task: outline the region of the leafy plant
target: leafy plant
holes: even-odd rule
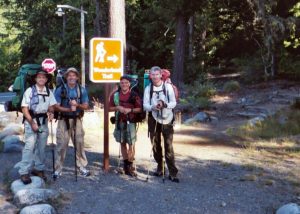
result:
[[[180,105],[183,109],[184,110],[190,110],[195,111],[193,110],[208,109],[211,105],[211,104],[210,100],[208,99],[216,94],[216,89],[212,83],[211,82],[203,81],[200,76],[200,79],[196,80],[193,84],[189,85],[184,85],[184,87],[182,95],[181,94],[182,99],[180,99]]]
[[[227,130],[227,133],[234,136],[256,138],[269,139],[281,137],[287,137],[291,135],[296,135],[300,134],[300,110],[294,109],[286,111],[281,111],[263,121],[259,122],[254,126],[249,124],[244,125],[234,129]],[[285,123],[280,122],[280,118],[285,117]]]
[[[240,90],[240,85],[238,81],[231,80],[231,81],[226,82],[224,85],[223,90],[228,93],[238,91]]]

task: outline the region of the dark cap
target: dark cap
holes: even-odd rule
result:
[[[120,81],[124,79],[128,80],[130,83],[131,79],[128,75],[124,75],[120,77]]]
[[[43,70],[39,70],[39,72],[38,70],[34,76],[33,74],[34,79],[38,74],[42,74],[46,75],[47,79],[48,78],[52,77],[52,75],[48,73],[49,72]]]
[[[50,81],[52,77],[52,74],[48,73],[49,72],[42,70],[38,70],[40,71],[37,71],[35,75],[32,76],[33,80],[34,79],[36,78],[38,74],[42,74],[46,76],[48,80],[47,82],[51,82]]]

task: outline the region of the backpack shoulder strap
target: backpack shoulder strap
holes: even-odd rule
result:
[[[78,98],[81,105],[82,103],[82,88],[80,84],[77,84],[77,100]]]
[[[66,99],[67,97],[67,90],[64,85],[62,85],[57,88],[61,88],[61,95],[60,93],[61,99]]]
[[[48,86],[46,86],[47,96],[51,95],[50,94],[50,90]]]
[[[119,90],[118,90],[114,92],[113,95],[113,99],[115,106],[118,106],[119,104]]]
[[[166,84],[164,81],[163,86],[163,92],[166,97],[167,97],[168,103],[170,101],[169,97],[169,93],[168,89],[167,89],[165,84]]]
[[[131,92],[130,90],[130,95],[128,101],[129,103],[134,104],[135,104],[136,98],[138,95],[139,97],[138,93],[132,90]]]
[[[149,84],[150,88],[150,97],[149,95],[150,99],[149,98],[150,101],[150,106],[151,104],[153,93],[153,84],[151,83]]]

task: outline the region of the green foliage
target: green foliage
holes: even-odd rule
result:
[[[103,94],[104,94],[104,90],[103,86],[98,84],[93,84],[95,85],[91,85],[88,89],[88,91],[90,99],[94,98],[99,100],[103,100],[104,99]]]
[[[223,87],[223,90],[228,93],[235,92],[240,90],[240,85],[238,81],[231,80],[231,81],[226,82]]]
[[[241,0],[223,1],[210,0],[206,1],[170,0],[163,1],[153,0],[127,0],[126,5],[126,46],[127,62],[130,66],[130,70],[143,76],[144,70],[156,65],[173,70],[174,44],[176,36],[176,18],[179,14],[187,18],[193,17],[193,33],[186,43],[187,47],[191,47],[191,52],[186,54],[184,79],[185,83],[194,82],[196,76],[202,75],[205,79],[207,72],[242,72],[244,80],[251,83],[263,80],[265,76],[264,68],[272,57],[266,55],[266,47],[273,47],[280,56],[279,67],[280,73],[284,75],[299,76],[299,51],[295,49],[299,44],[299,37],[298,26],[295,21],[299,14],[299,3],[290,0],[284,1],[267,1],[265,5],[266,11],[266,17],[258,17],[259,8],[255,4],[251,5],[254,1]],[[80,14],[74,11],[66,11],[66,25],[64,37],[62,33],[63,19],[55,14],[56,5],[63,2],[56,0],[51,1],[37,0],[0,0],[1,11],[0,38],[0,91],[6,90],[11,83],[20,65],[26,63],[40,63],[45,57],[51,57],[56,61],[58,66],[66,67],[71,66],[80,67],[81,58],[80,51]],[[79,8],[81,4],[88,13],[85,17],[86,48],[90,39],[96,35],[96,19],[95,1],[66,0],[62,3]],[[100,26],[101,36],[106,37],[108,33],[108,1],[100,1]],[[265,29],[269,29],[272,35],[268,37]],[[263,23],[264,18],[269,20],[268,25]],[[262,63],[262,54],[266,60]],[[86,53],[88,57],[88,47]]]
[[[257,138],[269,139],[281,137],[287,137],[292,135],[296,135],[300,134],[300,110],[294,109],[290,109],[292,110],[278,112],[276,115],[272,116],[261,122],[259,122],[254,126],[247,124],[235,129],[228,130],[228,133],[235,136],[243,137],[248,137],[256,139]],[[284,118],[284,122],[281,122],[282,118]]]
[[[14,77],[17,73],[20,61],[20,57],[21,55],[19,51],[19,44],[15,42],[15,38],[16,38],[15,34],[16,32],[15,31],[6,29],[5,25],[8,23],[8,20],[3,17],[3,15],[6,11],[7,10],[3,8],[1,9],[0,10],[0,15],[1,19],[0,28],[1,32],[0,37],[0,92],[5,91],[7,91],[9,86],[13,83],[13,79]]]
[[[231,60],[231,61],[237,69],[238,72],[241,73],[241,78],[243,82],[248,83],[256,83],[265,80],[264,67],[262,61],[260,57],[255,55],[251,55],[253,56],[247,56],[239,58],[235,58]]]
[[[290,54],[288,54],[287,52],[281,57],[279,65],[279,74],[282,76],[287,77],[294,80],[300,80],[300,56],[293,56]]]
[[[187,96],[186,98],[182,99],[180,99],[180,105],[182,109],[182,110],[186,111],[190,111],[190,112],[202,110],[207,109],[209,109],[211,105],[209,98],[205,97],[201,97]]]
[[[200,77],[200,79],[196,80],[193,84],[189,85],[184,85],[183,94],[184,95],[180,96],[184,98],[180,99],[180,104],[184,110],[191,111],[198,110],[207,109],[210,107],[211,103],[209,99],[211,97],[215,95],[216,93],[216,89],[212,83],[208,82],[203,82]]]

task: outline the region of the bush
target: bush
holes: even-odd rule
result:
[[[300,57],[293,57],[286,55],[281,57],[279,65],[279,75],[295,80],[300,80]]]
[[[235,91],[239,91],[240,89],[240,85],[238,81],[231,80],[231,81],[226,82],[224,85],[223,90],[228,93],[235,92]]]
[[[211,106],[210,97],[214,96],[216,94],[216,90],[215,86],[211,83],[206,81],[206,82],[202,81],[202,79],[198,79],[191,85],[184,85],[184,89],[179,103],[183,111],[184,110],[189,111],[193,111],[207,109]]]
[[[256,138],[269,139],[281,137],[287,137],[292,135],[296,135],[300,134],[300,110],[294,109],[290,109],[292,110],[288,110],[277,112],[275,115],[268,118],[267,119],[256,124],[256,126],[252,126],[248,124],[242,126],[234,129],[227,130],[228,134],[235,136],[244,137]],[[280,122],[280,118],[285,118],[285,123]]]
[[[237,66],[241,74],[241,77],[242,81],[249,84],[254,83],[260,82],[264,80],[265,80],[264,66],[263,65],[261,57],[257,56],[246,56],[248,57],[235,58],[231,60],[234,65]]]
[[[216,93],[216,89],[214,85],[210,82],[204,82],[197,80],[191,85],[184,85],[184,87],[183,87],[186,94],[189,96],[204,97],[209,98],[215,95]]]
[[[180,99],[180,105],[182,108],[182,110],[189,111],[196,111],[200,110],[209,109],[211,105],[209,98],[205,97],[200,97],[188,96],[188,97],[184,99]]]
[[[104,89],[102,85],[98,84],[90,84],[90,85],[87,90],[89,95],[90,100],[92,100],[93,96],[95,99],[104,100]]]

